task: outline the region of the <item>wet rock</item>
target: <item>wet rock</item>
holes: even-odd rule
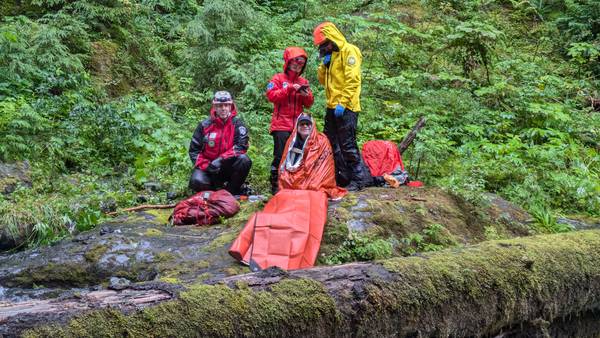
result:
[[[109,281],[108,289],[115,290],[122,290],[128,288],[131,283],[132,282],[125,278],[113,277],[111,277]]]
[[[577,230],[586,230],[600,228],[600,221],[595,221],[593,220],[589,222],[584,221],[575,219],[568,218],[564,218],[560,217],[562,218],[557,218],[557,223],[561,224],[565,224],[571,227],[572,229]]]
[[[172,201],[176,199],[178,196],[177,192],[167,192],[166,195],[166,197],[168,201]]]
[[[110,198],[100,203],[100,209],[103,213],[107,213],[116,211],[117,209],[117,205],[116,201],[112,198]]]
[[[139,195],[136,197],[136,201],[139,203],[146,203],[148,199],[147,198],[147,197],[143,195]]]
[[[145,189],[152,192],[156,192],[160,190],[161,188],[161,184],[158,182],[147,182],[143,184],[144,188]]]
[[[100,234],[102,236],[110,233],[114,231],[114,230],[109,227],[105,226],[102,226],[100,229],[99,235]]]
[[[19,185],[27,187],[31,187],[32,185],[30,174],[30,166],[28,161],[22,161],[24,162],[9,163],[0,163],[0,193],[5,194],[9,194],[13,192]]]
[[[132,282],[150,281],[155,280],[174,282],[182,282],[221,277],[248,271],[247,267],[241,267],[227,252],[229,246],[245,222],[248,214],[230,220],[227,226],[215,227],[199,227],[191,226],[169,227],[162,220],[172,212],[168,209],[154,212],[143,212],[123,216],[89,231],[59,242],[52,246],[33,249],[8,255],[0,256],[0,286],[8,288],[28,288],[39,286],[67,289],[75,287],[87,287],[110,282],[111,277],[124,278]]]

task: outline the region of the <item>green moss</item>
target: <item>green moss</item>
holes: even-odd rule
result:
[[[18,286],[23,287],[31,287],[34,285],[43,285],[47,287],[58,286],[84,286],[99,282],[97,277],[89,272],[87,264],[61,264],[49,263],[43,266],[37,267],[34,269],[26,270],[12,279],[5,282],[5,286],[12,287]]]
[[[159,263],[157,267],[161,277],[170,278],[185,279],[189,279],[189,277],[198,274],[199,271],[207,269],[210,267],[210,262],[203,260],[199,260],[197,261],[185,261],[179,262],[175,264],[171,261],[167,261]]]
[[[409,223],[409,220],[403,210],[404,208],[399,201],[383,201],[371,200],[369,203],[369,207],[364,210],[373,213],[369,220],[371,223],[376,224],[383,228],[388,229],[395,234],[406,234],[406,227]]]
[[[10,177],[8,177],[0,178],[0,193],[3,193],[6,189],[16,185],[19,181],[17,178],[8,176]]]
[[[162,282],[174,284],[181,284],[181,282],[178,278],[164,276],[159,278],[159,280]]]
[[[176,257],[173,253],[169,252],[160,252],[155,255],[155,262],[160,263],[167,263],[173,261]]]
[[[152,237],[158,237],[164,234],[163,233],[163,232],[157,229],[153,228],[148,228],[144,233],[145,236]]]
[[[346,208],[350,208],[354,206],[358,203],[358,198],[356,194],[354,194],[350,193],[345,196],[344,197],[341,201],[339,205],[339,207]]]
[[[203,282],[209,279],[213,278],[213,274],[209,273],[208,271],[197,276],[194,280],[194,282],[198,283]]]
[[[193,285],[176,300],[162,303],[158,305],[127,316],[117,311],[109,309],[91,312],[72,319],[65,327],[43,327],[26,332],[24,337],[57,336],[104,336],[108,337],[125,336],[151,336],[155,337],[178,336],[184,337],[199,336],[221,337],[234,336],[250,336],[301,335],[332,336],[341,319],[333,300],[318,282],[310,280],[283,280],[272,287],[270,291],[253,291],[247,288],[233,289],[223,285],[210,286],[199,284]]]
[[[248,267],[244,265],[238,264],[233,266],[225,268],[224,271],[227,276],[239,275],[241,274],[248,273],[250,272],[249,267]]]
[[[108,248],[104,245],[97,244],[89,250],[88,251],[84,253],[84,258],[89,262],[94,263],[98,262],[103,255],[107,252]]]
[[[156,223],[160,225],[165,225],[169,224],[169,217],[170,217],[172,213],[172,209],[150,209],[143,211],[147,214],[154,216],[154,223]]]
[[[386,284],[385,288],[371,291],[372,302],[399,309],[403,313],[411,313],[414,318],[430,319],[429,326],[441,325],[430,316],[440,316],[441,311],[446,314],[459,313],[463,321],[478,321],[482,327],[501,325],[499,318],[523,318],[530,314],[531,302],[541,302],[551,315],[555,316],[559,308],[571,307],[566,313],[579,311],[580,297],[587,297],[590,287],[600,292],[600,267],[600,231],[577,233],[486,242],[454,253],[445,251],[437,253],[427,254],[423,257],[397,258],[384,261],[383,266],[389,270],[399,274],[400,278],[397,282]],[[442,331],[451,337],[459,332]],[[452,315],[445,320],[452,322]]]
[[[213,252],[225,246],[226,245],[230,244],[236,239],[238,235],[238,231],[229,231],[221,234],[213,240],[210,244],[203,248],[203,251],[208,252]]]

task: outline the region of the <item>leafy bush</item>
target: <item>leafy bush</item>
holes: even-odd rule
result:
[[[347,239],[342,244],[333,254],[325,259],[326,264],[340,264],[358,261],[368,261],[388,258],[392,256],[393,252],[393,247],[391,241],[350,232]]]

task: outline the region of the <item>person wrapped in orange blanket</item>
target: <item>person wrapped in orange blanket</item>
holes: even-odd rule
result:
[[[333,153],[328,139],[324,134],[317,132],[311,117],[306,114],[301,114],[296,121],[292,135],[287,141],[279,167],[278,179],[279,191],[265,206],[263,210],[252,215],[244,228],[229,249],[229,254],[239,261],[249,265],[252,272],[272,266],[276,266],[288,270],[312,267],[317,257],[327,216],[328,199],[341,199],[348,191],[336,186]]]
[[[335,178],[335,169],[332,149],[328,139],[324,134],[317,131],[311,116],[303,113],[298,118],[294,129],[292,135],[288,140],[284,149],[283,156],[278,168],[279,174],[278,184],[280,189],[323,191],[327,194],[330,199],[335,200],[341,199],[347,192],[346,190],[337,186]]]

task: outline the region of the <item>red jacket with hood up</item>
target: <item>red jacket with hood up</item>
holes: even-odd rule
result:
[[[192,137],[189,149],[190,160],[199,168],[203,170],[207,168],[211,161],[219,157],[224,159],[246,153],[249,145],[249,140],[248,131],[241,119],[237,117],[237,109],[235,104],[233,104],[231,114],[228,119],[224,121],[216,116],[214,105],[210,111],[210,118],[203,120],[197,127]]]
[[[314,98],[310,88],[307,89],[308,95],[304,96],[299,93],[293,88],[293,84],[308,85],[308,81],[304,78],[300,76],[304,70],[306,63],[299,74],[291,71],[287,72],[290,61],[294,58],[299,57],[303,57],[307,60],[307,54],[302,48],[296,47],[287,47],[284,52],[284,72],[275,74],[267,86],[266,95],[269,101],[274,104],[274,110],[271,122],[270,132],[277,131],[284,131],[291,132],[294,128],[296,119],[303,111],[304,107],[308,108],[313,105]]]

